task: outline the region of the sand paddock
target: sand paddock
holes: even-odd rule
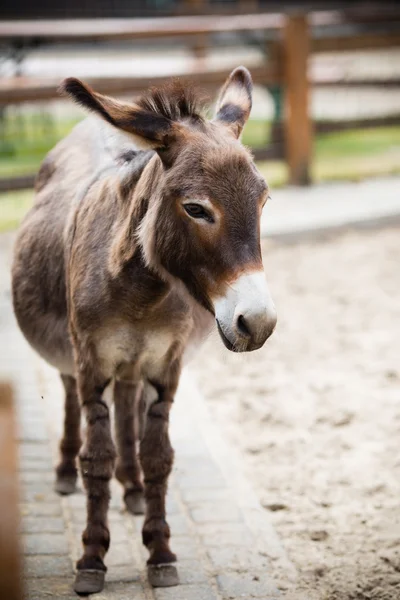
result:
[[[216,336],[209,339],[192,369],[214,415],[222,426],[229,441],[241,448],[247,471],[299,574],[296,584],[288,582],[283,573],[275,572],[283,597],[299,600],[394,600],[400,598],[400,229],[389,228],[376,231],[343,233],[320,240],[284,244],[267,241],[263,244],[266,273],[278,311],[278,328],[263,349],[250,355],[234,355],[226,350]]]

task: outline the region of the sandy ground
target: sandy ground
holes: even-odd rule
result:
[[[227,351],[216,337],[208,340],[192,368],[215,416],[222,425],[229,440],[242,449],[247,471],[299,574],[296,584],[289,584],[281,573],[275,573],[284,598],[304,600],[399,600],[400,594],[400,229],[392,228],[378,231],[344,233],[324,240],[284,244],[264,242],[266,272],[277,307],[279,320],[277,330],[262,350],[250,355],[235,355]]]

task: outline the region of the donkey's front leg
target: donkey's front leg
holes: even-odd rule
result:
[[[145,509],[143,493],[143,485],[141,479],[141,470],[139,460],[137,453],[136,442],[139,437],[139,421],[138,406],[143,393],[143,386],[117,380],[115,383],[114,392],[115,425],[118,454],[116,466],[116,477],[120,483],[124,486],[124,500],[127,508],[133,515],[144,514]]]
[[[109,382],[94,365],[86,362],[85,367],[78,372],[78,387],[81,403],[85,413],[87,426],[85,443],[79,454],[82,479],[86,490],[87,498],[87,525],[82,536],[84,550],[83,555],[77,563],[77,573],[75,583],[75,592],[85,595],[101,591],[104,585],[105,573],[106,569],[103,560],[109,546],[110,540],[107,517],[110,496],[109,481],[113,473],[116,453],[111,435],[109,409],[102,397],[103,392]],[[78,359],[77,364],[81,366],[85,363]]]
[[[145,521],[142,532],[143,542],[149,550],[148,569],[149,582],[156,587],[164,587],[177,585],[179,581],[176,568],[169,563],[176,562],[176,555],[172,553],[169,546],[170,530],[166,520],[166,510],[165,505],[168,477],[172,469],[174,453],[170,442],[168,430],[169,426],[169,414],[172,404],[176,386],[170,387],[153,384],[157,391],[158,397],[154,403],[149,407],[142,441],[140,447],[140,458],[144,474],[146,509]]]

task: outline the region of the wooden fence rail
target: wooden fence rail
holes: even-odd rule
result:
[[[310,81],[307,71],[309,58],[312,53],[372,48],[376,49],[400,46],[400,9],[391,14],[390,23],[382,17],[372,21],[367,12],[355,22],[356,17],[345,11],[335,11],[304,14],[247,14],[218,16],[209,15],[147,19],[121,19],[58,21],[30,21],[0,22],[0,41],[23,52],[38,45],[62,42],[75,42],[112,41],[126,39],[135,40],[176,37],[188,39],[222,33],[249,34],[256,31],[265,33],[265,59],[249,66],[256,83],[277,90],[283,98],[283,122],[274,124],[276,132],[283,129],[283,156],[288,164],[290,181],[297,184],[309,184],[313,149],[313,127],[310,111],[310,85],[329,86],[339,85],[354,86],[400,86],[399,78],[387,81],[365,78],[351,81],[339,76],[321,78],[316,76]],[[58,80],[35,77],[19,76],[0,79],[0,108],[12,104],[49,101],[58,98]],[[167,79],[168,75],[164,73],[156,76],[84,78],[98,91],[111,94],[133,94]],[[182,80],[193,80],[205,88],[216,89],[227,75],[228,69],[206,69],[201,58],[189,69],[178,74]],[[32,175],[14,181],[10,178],[0,181],[0,190],[16,188],[32,184]],[[282,148],[279,144],[257,154],[271,157],[282,156]],[[194,50],[198,57],[202,55],[201,48],[196,46]]]

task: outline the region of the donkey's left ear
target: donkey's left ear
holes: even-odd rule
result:
[[[230,75],[226,81],[221,91],[216,107],[216,113],[215,120],[220,122],[227,126],[238,139],[246,122],[249,117],[252,105],[252,93],[253,85],[251,76],[248,70],[244,67],[237,67]]]

